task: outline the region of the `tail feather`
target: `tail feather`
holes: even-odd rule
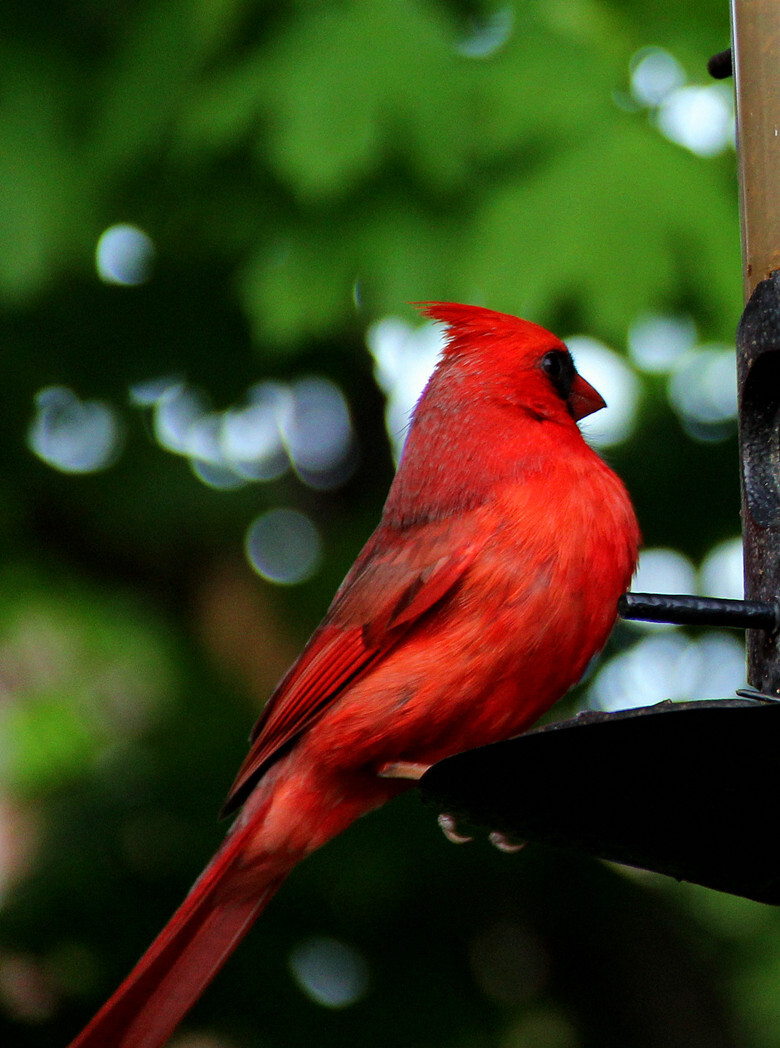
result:
[[[169,922],[121,985],[68,1048],[160,1048],[224,963],[270,900],[284,879],[286,871],[270,876],[265,886],[257,885],[251,898],[233,898],[221,889],[244,842],[245,834],[240,832],[230,836]]]

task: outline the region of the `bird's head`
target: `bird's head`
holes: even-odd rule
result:
[[[538,325],[514,316],[475,306],[452,303],[428,302],[419,305],[425,315],[446,325],[446,337],[441,366],[446,371],[460,371],[465,381],[470,381],[470,394],[504,401],[526,409],[530,414],[545,418],[561,415],[561,407],[573,420],[579,420],[607,405],[602,397],[577,371],[568,349],[557,337]]]

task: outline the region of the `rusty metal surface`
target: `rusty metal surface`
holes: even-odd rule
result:
[[[776,602],[780,593],[780,273],[775,273],[756,287],[745,309],[738,328],[737,339],[740,433],[740,450],[742,462],[742,508],[745,569],[745,596],[750,600]],[[747,632],[748,662],[748,681],[763,692],[780,695],[780,659],[777,646],[777,631],[753,630]]]

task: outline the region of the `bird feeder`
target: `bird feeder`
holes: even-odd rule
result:
[[[571,720],[532,730],[513,740],[458,755],[433,766],[421,779],[422,793],[440,810],[522,840],[581,849],[589,854],[780,906],[780,879],[770,827],[775,826],[776,761],[780,746],[780,655],[778,651],[780,576],[780,5],[772,0],[732,0],[732,55],[736,91],[743,272],[746,306],[737,329],[737,354],[745,600],[723,600],[683,595],[625,594],[618,609],[623,618],[746,629],[749,688],[728,699],[658,705],[612,713],[584,713]],[[711,61],[713,75],[728,75],[726,53]]]

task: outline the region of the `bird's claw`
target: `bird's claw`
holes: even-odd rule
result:
[[[443,813],[438,816],[438,824],[447,840],[456,844],[461,844],[473,841],[472,837],[459,832],[457,820],[452,814]],[[512,854],[518,852],[526,847],[527,842],[515,840],[500,831],[494,831],[489,834],[489,841],[496,848],[505,853]]]
[[[470,842],[472,837],[458,832],[457,825],[457,821],[453,815],[443,813],[438,816],[438,824],[447,840],[456,844],[461,844]]]
[[[489,840],[491,844],[499,850],[505,853],[512,854],[520,851],[527,846],[527,842],[514,840],[510,837],[503,833],[498,831],[494,831],[489,834]]]

